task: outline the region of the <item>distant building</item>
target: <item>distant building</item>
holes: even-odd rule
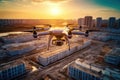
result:
[[[85,16],[84,21],[84,26],[85,24],[88,28],[92,28],[93,24],[92,16]]]
[[[26,73],[26,71],[25,64],[21,61],[11,61],[13,62],[6,63],[2,65],[1,63],[0,68],[0,80],[12,80],[12,79],[22,75],[25,73]]]
[[[120,30],[120,17],[117,21],[117,28],[119,28]]]
[[[96,27],[98,28],[102,27],[102,19],[103,18],[99,17],[97,18],[96,19]]]
[[[116,68],[104,68],[106,69],[102,71],[103,79],[104,80],[120,80],[120,70]]]
[[[68,69],[68,73],[69,77],[70,77],[76,80],[102,80],[101,70],[102,72],[102,70],[96,67],[91,65],[84,62],[81,62],[78,58],[76,61],[69,65]]]
[[[79,18],[78,20],[78,24],[79,26],[84,25],[84,18]]]
[[[108,19],[104,19],[103,21],[102,19],[102,27],[107,28],[108,26]]]
[[[111,28],[115,28],[116,22],[116,18],[114,17],[110,17],[108,21],[108,27]]]
[[[9,26],[13,25],[11,26],[16,25],[14,26],[18,25],[16,26],[23,25],[21,26],[26,25],[34,25],[47,24],[62,24],[66,22],[67,23],[73,24],[77,24],[77,20],[69,19],[64,20],[66,19],[0,19],[0,27],[7,26],[5,27]]]
[[[17,25],[17,24],[21,25],[28,24],[26,25],[30,24],[29,25],[35,24],[33,25],[38,24],[40,23],[40,19],[0,19],[0,26],[13,25]]]
[[[92,21],[92,27],[95,28],[96,27],[96,23],[94,18]]]
[[[108,54],[104,56],[106,57],[104,58],[105,62],[115,65],[119,65],[120,63],[120,48],[117,48],[113,50]]]

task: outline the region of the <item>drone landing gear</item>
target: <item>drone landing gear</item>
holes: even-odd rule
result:
[[[69,40],[67,36],[65,36],[66,43],[68,43],[69,50],[70,52],[70,44]]]

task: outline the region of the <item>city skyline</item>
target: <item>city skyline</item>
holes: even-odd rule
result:
[[[86,16],[93,16],[93,18],[100,17],[104,17],[102,18],[107,19],[112,16],[118,18],[120,17],[119,12],[120,14],[120,11],[119,0],[109,1],[111,0],[99,0],[101,1],[95,0],[0,0],[0,18],[2,19],[6,18],[4,19],[75,19]]]

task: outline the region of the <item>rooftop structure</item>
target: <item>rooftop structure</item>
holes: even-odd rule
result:
[[[119,65],[120,63],[120,48],[117,48],[108,53],[105,57],[105,62],[110,63],[114,65]]]
[[[102,80],[102,74],[101,76],[102,69],[99,68],[94,66],[93,64],[84,62],[81,62],[80,59],[77,59],[76,61],[69,65],[68,69],[68,73],[70,77],[76,80]]]
[[[5,70],[11,67],[13,67],[20,64],[23,64],[24,62],[20,60],[15,60],[17,61],[13,61],[6,63],[0,64],[0,70]]]
[[[92,23],[93,19],[92,21],[92,16],[85,16],[84,21],[84,25],[85,25],[89,28],[91,28],[93,25],[93,21]]]
[[[106,69],[102,71],[103,76],[103,80],[111,80],[109,79],[114,80],[120,80],[120,70],[119,69],[111,68],[106,68]]]

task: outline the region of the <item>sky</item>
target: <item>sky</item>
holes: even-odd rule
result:
[[[72,19],[83,18],[85,16],[93,16],[93,18],[100,17],[107,19],[107,18],[112,17],[120,18],[120,0],[0,0],[0,18],[15,19]]]

